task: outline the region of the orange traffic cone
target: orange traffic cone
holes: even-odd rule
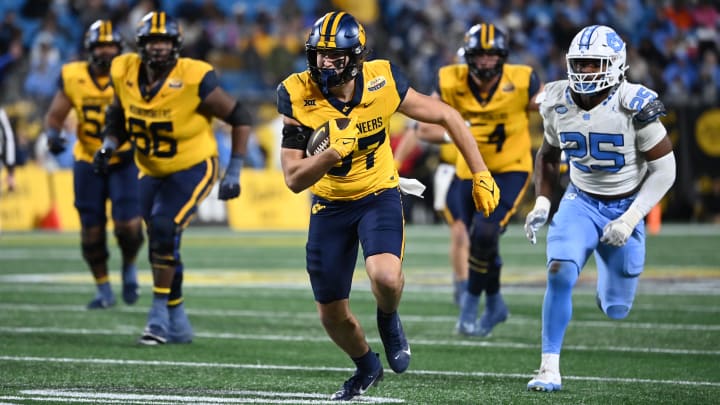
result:
[[[44,230],[54,230],[58,231],[61,230],[61,226],[60,217],[57,207],[55,203],[53,203],[50,208],[47,214],[40,220],[39,227]]]
[[[661,222],[662,210],[660,204],[656,204],[647,215],[646,223],[647,227],[648,233],[652,235],[655,235],[659,233],[661,229]]]

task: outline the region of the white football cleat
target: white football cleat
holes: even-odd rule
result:
[[[526,389],[530,391],[549,392],[558,391],[562,389],[561,380],[561,376],[559,371],[546,368],[541,368],[538,372],[529,382]]]

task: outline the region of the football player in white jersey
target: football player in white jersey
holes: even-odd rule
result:
[[[624,77],[626,56],[626,44],[612,28],[595,25],[583,28],[572,40],[567,55],[568,79],[546,84],[544,97],[539,97],[540,109],[544,124],[544,141],[536,156],[535,167],[536,202],[525,223],[526,236],[534,245],[538,229],[547,222],[553,188],[556,184],[561,153],[567,155],[570,172],[570,183],[550,224],[547,236],[547,286],[542,309],[542,352],[540,371],[527,385],[528,390],[548,392],[562,389],[559,358],[565,332],[572,315],[572,289],[592,251],[597,265],[597,305],[611,319],[624,319],[631,309],[640,275],[644,268],[645,246],[644,217],[671,187],[675,179],[675,161],[671,143],[659,118],[665,114],[665,108],[655,92],[641,85],[627,82]]]

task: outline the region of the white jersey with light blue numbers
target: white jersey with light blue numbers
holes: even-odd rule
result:
[[[624,82],[610,92],[606,100],[588,111],[578,107],[572,99],[567,79],[548,83],[543,90],[545,94],[541,97],[540,113],[543,117],[545,141],[551,145],[561,148],[568,159],[570,170],[570,181],[582,190],[594,194],[611,196],[630,192],[638,187],[643,180],[647,170],[647,165],[642,153],[649,150],[664,138],[667,132],[658,119],[638,131],[633,124],[634,115],[657,96],[655,92],[641,85]]]

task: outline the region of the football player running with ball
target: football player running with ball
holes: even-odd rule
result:
[[[390,116],[398,111],[414,119],[442,125],[448,132],[468,163],[473,175],[473,195],[476,208],[489,216],[498,204],[499,191],[468,129],[458,112],[438,100],[422,95],[409,87],[406,77],[388,60],[365,61],[369,52],[364,29],[353,16],[344,12],[329,12],[314,23],[306,44],[308,71],[291,75],[278,86],[278,110],[284,117],[281,158],[286,184],[295,193],[309,188],[312,193],[312,206],[306,253],[307,268],[321,322],[330,338],[355,362],[356,371],[330,399],[349,400],[363,393],[382,379],[383,369],[379,356],[368,345],[362,328],[350,309],[349,299],[359,244],[362,244],[366,270],[377,305],[377,325],[388,363],[394,372],[401,373],[409,367],[411,352],[398,313],[404,280],[401,268],[404,246],[404,226],[399,180],[389,142]],[[333,124],[329,126],[330,147],[326,150],[308,157],[305,152],[308,139],[314,129],[335,118],[351,118],[350,124],[342,130]]]
[[[611,319],[624,319],[631,309],[640,275],[643,270],[645,254],[644,218],[672,186],[675,178],[675,161],[671,143],[659,118],[665,114],[665,108],[655,92],[641,85],[625,81],[626,45],[614,30],[605,26],[594,25],[583,28],[572,40],[567,55],[568,79],[547,84],[543,95],[539,96],[540,110],[544,123],[544,141],[536,156],[535,169],[536,204],[524,222],[527,236],[534,245],[538,229],[547,222],[553,188],[557,183],[561,152],[569,159],[570,183],[550,224],[547,236],[547,286],[542,309],[542,356],[539,372],[527,385],[528,390],[551,392],[562,388],[559,360],[564,335],[572,315],[572,290],[590,254],[594,253],[597,269],[597,306]]]
[[[135,160],[141,173],[139,181],[141,213],[147,226],[150,262],[153,273],[153,298],[146,325],[138,344],[191,343],[193,332],[183,305],[182,284],[184,267],[180,257],[181,237],[201,202],[211,190],[218,176],[218,149],[211,125],[212,116],[220,118],[232,126],[232,156],[219,188],[219,198],[225,200],[238,197],[240,193],[239,176],[250,130],[250,115],[244,107],[220,88],[213,67],[202,61],[179,57],[182,35],[178,23],[164,12],[151,12],[144,16],[137,29],[136,38],[138,53],[129,53],[116,57],[110,70],[115,96],[106,113],[103,146],[95,153],[94,164],[97,172],[106,173],[112,154],[126,141],[133,143]]]
[[[109,162],[110,166],[106,175],[95,173],[92,166],[93,156],[102,143],[101,129],[105,119],[104,113],[114,94],[109,75],[112,60],[122,52],[123,40],[110,20],[97,20],[89,27],[85,36],[84,47],[88,54],[88,61],[75,61],[63,66],[59,89],[56,93],[45,118],[48,149],[54,156],[66,150],[66,140],[60,131],[69,112],[74,109],[78,118],[77,135],[78,141],[73,148],[74,162],[73,167],[74,203],[79,215],[81,226],[81,245],[82,255],[94,278],[97,291],[96,295],[87,305],[87,309],[103,309],[115,305],[116,299],[110,284],[108,272],[108,245],[106,237],[106,201],[111,200],[115,235],[122,254],[122,298],[125,303],[133,304],[138,300],[139,288],[136,271],[136,259],[143,242],[142,221],[139,208],[138,169],[133,161],[131,144],[121,146]]]

